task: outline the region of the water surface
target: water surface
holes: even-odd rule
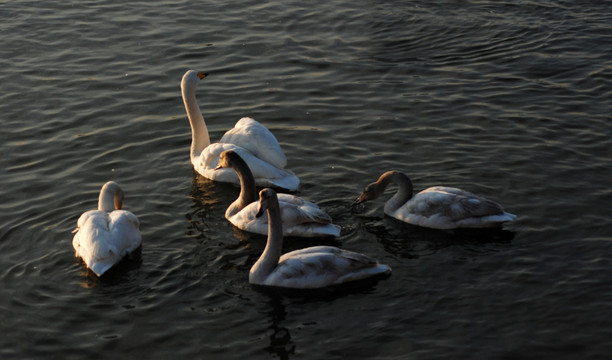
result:
[[[540,1],[536,2],[442,1],[381,2],[343,1],[313,5],[295,1],[198,4],[185,1],[119,3],[103,1],[16,1],[0,6],[0,112],[1,190],[0,215],[0,357],[7,358],[106,358],[130,355],[146,358],[376,358],[381,359],[448,358],[606,358],[611,352],[612,320],[610,185],[612,170],[610,102],[612,95],[612,16],[608,2]],[[251,116],[266,125],[277,136],[293,170],[302,179],[298,194],[320,204],[342,228],[341,237],[331,244],[370,255],[393,267],[393,275],[372,287],[320,297],[287,297],[259,292],[248,284],[247,273],[265,245],[265,238],[237,231],[223,217],[225,209],[239,194],[235,186],[210,182],[195,174],[189,160],[190,130],[178,88],[182,74],[192,68],[210,73],[198,89],[198,99],[214,141],[243,116]],[[364,186],[389,168],[407,172],[419,190],[436,184],[460,187],[498,201],[519,218],[499,232],[444,232],[405,225],[382,215],[383,199],[352,210],[348,207]],[[102,280],[92,277],[74,256],[71,233],[80,214],[95,207],[100,186],[109,179],[119,182],[126,192],[125,207],[139,216],[144,243],[139,255]],[[310,245],[311,240],[287,242],[286,251]]]

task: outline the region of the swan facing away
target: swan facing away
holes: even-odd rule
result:
[[[228,150],[220,153],[218,165],[214,171],[224,168],[233,169],[238,176],[241,188],[239,196],[226,210],[225,217],[235,226],[243,230],[264,235],[268,235],[268,217],[256,217],[259,205],[257,199],[256,184],[248,165],[238,153],[232,150]],[[315,204],[290,194],[278,194],[279,206],[283,228],[283,235],[288,236],[310,237],[331,236],[340,236],[340,227],[333,224],[330,216],[324,212]]]
[[[113,181],[109,181],[102,187],[99,197],[98,210],[90,210],[82,214],[78,220],[77,227],[74,231],[73,246],[75,250],[75,256],[82,258],[85,263],[96,275],[100,276],[117,263],[125,256],[138,248],[141,243],[141,236],[139,228],[139,221],[133,213],[125,210],[121,210],[124,194],[119,185]]]
[[[189,70],[184,75],[181,82],[182,97],[192,130],[192,140],[190,156],[192,164],[197,172],[207,178],[215,181],[239,184],[239,180],[235,172],[230,169],[213,171],[217,167],[220,153],[226,150],[233,150],[239,153],[248,164],[258,186],[268,186],[293,191],[297,189],[299,184],[299,179],[293,172],[284,169],[287,162],[286,158],[276,138],[265,126],[250,118],[242,118],[236,123],[235,127],[227,131],[218,143],[211,144],[207,127],[197,102],[195,94],[198,82],[206,77],[206,73]]]
[[[413,196],[413,184],[407,175],[398,171],[388,171],[381,175],[377,181],[366,186],[359,197],[355,201],[353,205],[378,198],[383,195],[388,185],[395,183],[398,187],[397,193],[384,205],[384,213],[399,220],[415,225],[438,229],[473,228],[499,227],[504,223],[513,221],[516,217],[515,215],[505,212],[501,205],[495,202],[460,189],[449,187],[439,186],[431,187],[420,192]]]
[[[283,224],[281,220],[281,211],[276,192],[271,189],[264,189],[259,193],[260,199],[257,216],[262,216],[267,209],[269,232],[266,246],[262,254],[250,270],[249,279],[250,284],[277,287],[299,289],[315,289],[390,274],[392,269],[387,265],[379,264],[376,260],[365,255],[329,246],[314,246],[290,252],[281,256],[283,237]]]

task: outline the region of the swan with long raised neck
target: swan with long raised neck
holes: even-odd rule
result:
[[[256,285],[302,289],[315,289],[378,276],[391,274],[391,268],[366,255],[328,246],[316,246],[297,250],[281,255],[283,240],[283,223],[281,219],[281,211],[276,192],[271,189],[263,189],[259,194],[260,198],[258,216],[263,216],[267,210],[269,228],[267,243],[263,253],[252,267],[249,274],[249,282]]]
[[[384,207],[384,213],[399,220],[415,225],[438,229],[471,228],[477,228],[500,227],[503,223],[513,221],[517,216],[504,211],[500,204],[466,191],[451,187],[439,186],[431,187],[413,195],[413,185],[409,177],[400,171],[388,171],[381,175],[377,181],[366,186],[359,197],[355,201],[353,205],[378,198],[384,194],[386,188],[392,183],[398,185],[398,190],[386,203]]]
[[[120,186],[115,182],[109,181],[102,187],[99,197],[97,210],[88,210],[80,216],[77,223],[77,227],[74,231],[73,245],[76,257],[80,257],[84,262],[96,275],[100,276],[127,255],[137,249],[141,243],[141,237],[138,218],[132,213],[122,209],[124,194]]]
[[[235,226],[243,230],[264,235],[268,235],[268,222],[267,217],[256,217],[259,203],[257,199],[256,185],[251,171],[248,165],[236,151],[230,150],[221,152],[217,169],[227,168],[232,169],[237,173],[241,188],[239,196],[226,210],[225,217]],[[278,194],[279,205],[283,227],[284,236],[314,237],[327,236],[340,236],[340,227],[332,223],[331,217],[320,209],[316,204],[290,194]]]
[[[219,142],[211,144],[207,127],[197,102],[195,94],[198,82],[206,77],[206,73],[189,70],[184,75],[181,82],[182,97],[192,130],[192,140],[190,158],[195,170],[204,177],[216,181],[238,184],[239,180],[235,172],[231,170],[213,171],[218,164],[219,154],[226,150],[233,150],[239,153],[249,165],[257,185],[274,187],[293,191],[297,189],[299,184],[299,178],[292,172],[285,169],[287,160],[277,140],[269,130],[257,121],[246,117],[239,120],[234,127],[226,132]]]

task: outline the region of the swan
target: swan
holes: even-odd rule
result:
[[[141,243],[141,237],[138,218],[132,213],[125,210],[121,210],[124,194],[117,182],[109,181],[103,185],[99,197],[97,210],[89,210],[80,216],[77,223],[77,227],[74,231],[73,246],[75,250],[75,256],[82,258],[86,265],[99,277],[125,256],[138,248]]]
[[[249,271],[249,283],[256,285],[301,289],[312,289],[325,287],[382,275],[387,275],[391,273],[391,269],[388,265],[379,264],[377,260],[365,255],[329,246],[315,246],[289,252],[281,256],[283,237],[283,223],[281,219],[281,210],[276,192],[270,188],[261,190],[259,194],[260,199],[258,212],[256,216],[261,217],[267,209],[269,231],[266,245],[262,254]]]
[[[248,164],[252,171],[257,185],[280,188],[290,191],[298,190],[299,179],[293,172],[284,169],[287,162],[286,158],[276,138],[267,128],[252,118],[244,117],[237,122],[234,128],[227,131],[218,143],[211,144],[206,124],[196,100],[195,92],[198,82],[209,74],[189,70],[184,75],[181,82],[182,97],[192,130],[192,140],[190,158],[195,170],[204,177],[215,181],[239,184],[239,180],[235,172],[230,169],[225,169],[221,171],[213,171],[218,163],[220,153],[226,150],[233,150],[239,153]]]
[[[500,227],[502,223],[514,221],[515,215],[505,212],[501,205],[495,202],[460,189],[449,187],[439,186],[431,187],[420,192],[413,196],[413,185],[408,176],[399,171],[388,171],[381,175],[377,181],[366,186],[359,197],[354,201],[354,205],[383,196],[385,190],[389,184],[394,183],[398,186],[398,190],[395,194],[384,206],[384,213],[399,220],[415,225],[437,229],[474,228]]]
[[[264,235],[268,235],[268,222],[266,217],[256,217],[258,210],[258,205],[255,181],[248,165],[237,152],[230,150],[220,153],[218,165],[215,169],[229,168],[235,170],[239,178],[241,189],[239,196],[226,210],[225,217],[235,226],[243,230]],[[288,236],[313,237],[324,236],[340,236],[340,227],[333,224],[330,216],[324,212],[315,204],[290,194],[278,194],[281,217],[283,225],[283,235]]]

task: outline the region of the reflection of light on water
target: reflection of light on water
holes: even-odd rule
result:
[[[192,186],[191,193],[192,199],[196,200],[198,204],[206,206],[211,206],[219,202],[216,192],[216,186],[217,184],[213,181],[202,176],[194,172],[194,176],[192,180]]]
[[[85,269],[85,270],[79,272],[79,276],[83,277],[86,281],[79,282],[79,285],[84,288],[90,289],[96,287],[98,284],[99,280],[97,276],[90,270],[89,269]]]

